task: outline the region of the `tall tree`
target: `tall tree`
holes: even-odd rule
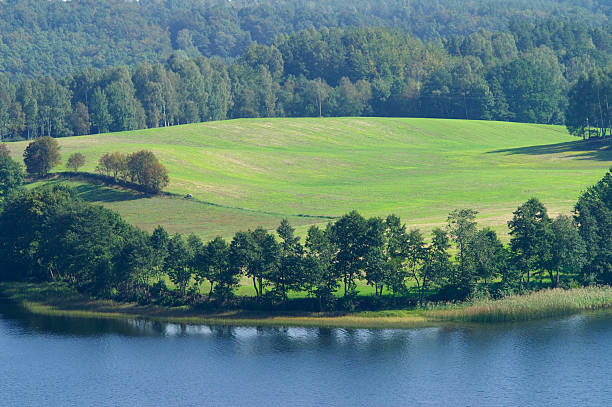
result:
[[[581,272],[586,260],[586,250],[584,242],[573,219],[565,215],[560,215],[552,221],[551,228],[553,238],[551,242],[551,263],[549,267],[550,272],[550,276],[553,286],[558,286],[560,282],[560,276],[561,272],[567,275],[577,275]]]
[[[98,87],[94,91],[90,102],[91,122],[97,133],[104,133],[109,131],[112,121],[108,108],[108,101],[105,92]]]
[[[5,145],[6,144],[0,144],[0,205],[6,197],[13,193],[23,184],[24,178],[23,168],[22,168],[21,164],[11,158]]]
[[[388,255],[384,221],[381,218],[375,217],[367,220],[367,229],[365,237],[366,241],[365,244],[366,248],[364,258],[364,266],[365,276],[367,283],[375,287],[375,295],[382,296],[385,284],[390,279],[391,269],[390,260]]]
[[[90,118],[88,110],[86,105],[81,102],[77,102],[77,103],[72,114],[72,127],[74,135],[78,135],[77,136],[89,134],[90,130]]]
[[[465,209],[456,209],[449,214],[447,221],[447,228],[451,237],[457,246],[459,261],[459,268],[462,273],[468,272],[467,258],[468,254],[468,245],[475,235],[477,231],[477,224],[475,220],[477,212],[476,210],[463,208]]]
[[[423,265],[421,272],[421,277],[422,281],[418,291],[419,304],[422,306],[424,302],[426,292],[431,287],[439,286],[447,282],[453,271],[453,265],[450,260],[449,250],[451,246],[450,239],[447,232],[439,228],[435,228],[432,232],[432,243],[425,249]]]
[[[37,139],[30,143],[26,148],[24,152],[24,160],[26,167],[28,173],[42,177],[46,176],[50,169],[54,166],[60,164],[61,158],[59,151],[60,147],[57,141],[50,137],[46,136]]]
[[[295,235],[295,230],[289,223],[287,219],[283,219],[276,231],[281,240],[280,243],[280,258],[278,267],[272,269],[273,272],[270,277],[271,281],[274,286],[274,291],[281,299],[286,300],[288,291],[292,289],[296,290],[300,289],[301,284],[303,277],[303,263],[304,249],[298,238]]]
[[[405,225],[401,223],[401,219],[394,215],[389,215],[385,220],[386,251],[388,258],[389,272],[386,283],[392,290],[394,294],[402,294],[406,291],[405,280],[407,276],[406,269],[404,265],[407,256],[408,244],[408,237]]]
[[[608,284],[612,282],[612,174],[609,170],[599,182],[585,191],[579,198],[575,208],[576,212],[576,221],[579,227],[579,232],[586,245],[586,258],[587,262],[583,270],[583,278],[586,283],[593,282]]]
[[[336,258],[336,266],[339,272],[343,274],[344,292],[345,297],[354,295],[356,292],[355,278],[359,276],[364,267],[364,259],[367,249],[366,239],[367,227],[367,220],[356,211],[351,211],[350,213],[343,216],[334,223],[330,229],[330,239],[337,249]]]
[[[413,229],[408,233],[406,243],[406,266],[409,272],[412,276],[417,286],[417,291],[421,292],[423,283],[421,275],[421,271],[426,257],[426,247],[423,235],[418,229]]]
[[[532,198],[520,206],[513,213],[513,218],[508,223],[511,239],[511,246],[516,267],[526,276],[525,285],[529,287],[532,270],[545,268],[550,257],[550,243],[552,239],[550,225],[551,221],[543,204],[535,198]]]
[[[316,226],[311,226],[308,231],[306,241],[307,254],[304,263],[304,273],[303,286],[308,292],[317,297],[319,309],[321,311],[330,306],[334,298],[334,292],[338,289],[339,285],[338,281],[341,276],[334,264],[336,250],[329,237],[330,224],[324,231]]]
[[[77,170],[85,164],[85,157],[82,153],[78,152],[74,152],[76,153],[71,154],[66,163],[66,167],[72,169],[74,173],[79,171]]]
[[[186,294],[186,289],[192,277],[192,258],[193,254],[190,250],[190,248],[181,235],[176,234],[169,239],[167,249],[167,256],[164,263],[165,270],[171,281],[175,284],[182,295]]]

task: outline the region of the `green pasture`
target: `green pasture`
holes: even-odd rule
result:
[[[324,223],[353,209],[367,216],[398,214],[409,227],[420,227],[426,230],[444,223],[449,212],[455,208],[470,207],[479,211],[478,222],[493,227],[504,234],[506,222],[518,205],[534,195],[542,200],[552,214],[570,212],[581,191],[598,180],[612,164],[612,150],[605,144],[576,140],[561,126],[499,122],[408,118],[292,118],[288,119],[244,119],[59,139],[64,160],[73,152],[80,151],[88,158],[84,171],[93,172],[99,157],[106,152],[119,151],[128,153],[142,149],[152,150],[168,168],[171,182],[166,190],[175,196],[150,197],[114,188],[74,181],[84,199],[102,204],[121,213],[130,222],[150,231],[159,223],[172,232],[193,232],[206,239],[219,235],[230,237],[238,230],[262,226],[272,229],[285,216],[303,233],[308,225]],[[20,155],[27,143],[21,142],[9,145],[15,155]],[[192,193],[194,200],[182,199],[185,193]],[[54,171],[65,171],[63,164]]]

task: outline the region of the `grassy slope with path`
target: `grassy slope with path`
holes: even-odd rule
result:
[[[147,149],[154,151],[169,169],[171,183],[166,190],[178,196],[147,197],[124,191],[75,182],[84,198],[118,211],[130,222],[150,231],[160,223],[173,232],[193,232],[207,239],[219,235],[230,237],[238,230],[262,226],[273,229],[283,217],[288,217],[302,235],[309,224],[325,223],[328,219],[356,208],[366,216],[397,214],[411,227],[430,228],[444,223],[448,212],[457,207],[473,207],[479,211],[479,222],[505,232],[505,223],[518,205],[533,196],[539,197],[553,214],[570,211],[580,192],[597,181],[612,163],[612,150],[597,143],[582,143],[571,136],[560,126],[482,121],[398,118],[293,118],[289,119],[244,119],[60,139],[64,162],[71,152],[80,151],[87,157],[86,171],[93,172],[98,158],[105,152]],[[20,155],[27,143],[21,142],[8,145],[15,155]],[[179,197],[189,192],[196,198],[191,201]],[[63,164],[55,170],[64,171]]]

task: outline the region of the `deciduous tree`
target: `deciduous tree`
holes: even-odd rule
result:
[[[85,163],[85,157],[82,153],[78,152],[74,152],[76,153],[71,154],[67,161],[66,166],[74,172],[78,172],[78,169],[84,165]]]
[[[24,151],[24,161],[26,165],[27,172],[32,175],[36,175],[40,177],[46,176],[50,169],[54,166],[60,164],[61,158],[59,151],[60,147],[56,140],[50,137],[46,136],[37,139],[29,144]]]

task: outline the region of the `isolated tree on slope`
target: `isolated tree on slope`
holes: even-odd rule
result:
[[[50,169],[61,162],[60,152],[59,154],[60,147],[56,140],[50,137],[46,136],[37,139],[29,144],[24,151],[24,160],[28,173],[42,177],[46,176]]]

